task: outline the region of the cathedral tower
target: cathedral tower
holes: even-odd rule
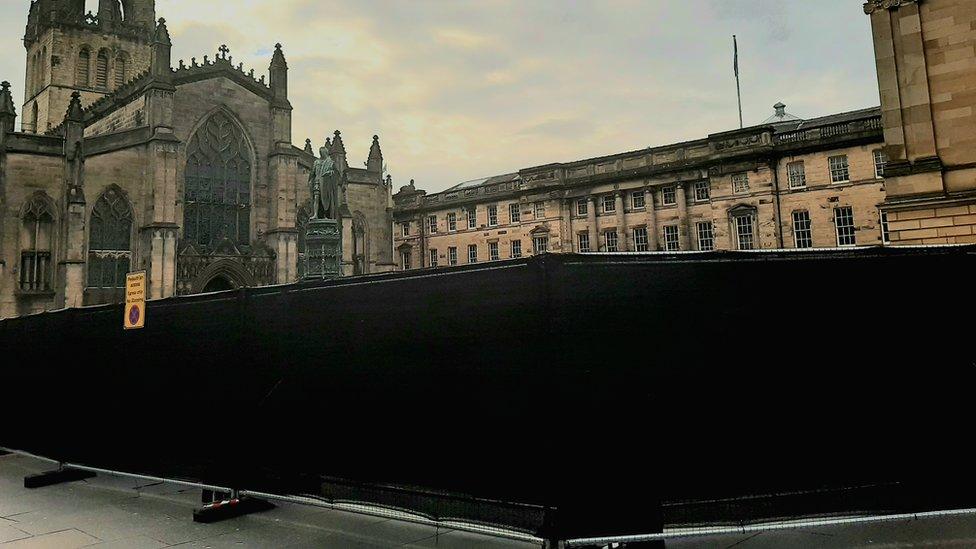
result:
[[[22,122],[22,131],[40,134],[60,124],[75,91],[80,92],[83,105],[87,105],[117,89],[149,67],[155,14],[154,0],[99,0],[97,13],[85,13],[85,0],[32,0],[24,40],[27,53],[27,65]]]

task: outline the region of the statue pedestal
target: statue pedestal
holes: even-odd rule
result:
[[[342,243],[341,238],[341,221],[328,219],[310,219],[306,225],[305,280],[338,278],[341,274]]]

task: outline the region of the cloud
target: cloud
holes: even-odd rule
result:
[[[878,104],[869,21],[851,0],[818,0],[816,10],[806,3],[777,0],[685,0],[681,2],[634,0],[356,0],[239,0],[231,3],[190,0],[157,0],[157,14],[166,17],[174,40],[174,61],[213,54],[221,44],[228,44],[236,61],[265,75],[275,43],[282,42],[289,64],[289,95],[294,108],[293,141],[300,145],[307,136],[318,146],[333,130],[341,128],[352,165],[365,161],[373,134],[380,134],[386,161],[398,186],[415,177],[419,187],[435,192],[461,181],[552,162],[566,161],[691,139],[736,127],[738,122],[731,52],[731,34],[739,36],[743,102],[747,122],[759,122],[771,114],[773,102],[784,101],[795,114],[811,117]],[[16,52],[26,18],[26,2],[0,1],[0,36],[6,36],[8,51]],[[19,93],[23,88],[25,55],[19,53],[0,58],[0,79],[9,79]]]

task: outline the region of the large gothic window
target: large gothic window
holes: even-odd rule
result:
[[[191,139],[188,145],[185,179],[184,237],[187,241],[206,247],[212,246],[225,238],[236,244],[248,245],[249,241],[251,194],[251,169],[249,147],[243,132],[226,114],[219,112],[212,115]]]
[[[88,288],[121,288],[125,286],[126,274],[130,271],[131,259],[131,249],[132,211],[127,201],[119,189],[113,187],[104,192],[94,206],[91,217],[88,268]]]
[[[21,239],[20,290],[27,292],[46,292],[51,290],[51,264],[54,217],[50,200],[43,194],[37,194],[25,205],[21,218]]]

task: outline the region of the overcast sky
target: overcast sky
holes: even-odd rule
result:
[[[282,42],[290,67],[290,99],[295,108],[293,139],[300,147],[309,136],[317,148],[336,128],[342,130],[351,166],[365,162],[372,135],[379,134],[386,161],[397,187],[414,178],[419,187],[435,192],[461,181],[548,163],[573,160],[703,137],[738,126],[731,35],[738,34],[745,124],[759,123],[772,113],[772,104],[782,100],[793,114],[807,118],[879,104],[868,17],[857,0],[350,0],[235,0],[231,1],[157,0],[157,16],[166,17],[174,42],[174,61],[211,54],[224,42],[236,60],[265,73],[274,43]],[[0,0],[0,34],[6,54],[0,57],[0,78],[12,81],[17,105],[21,102],[25,62],[21,42],[29,0]]]

